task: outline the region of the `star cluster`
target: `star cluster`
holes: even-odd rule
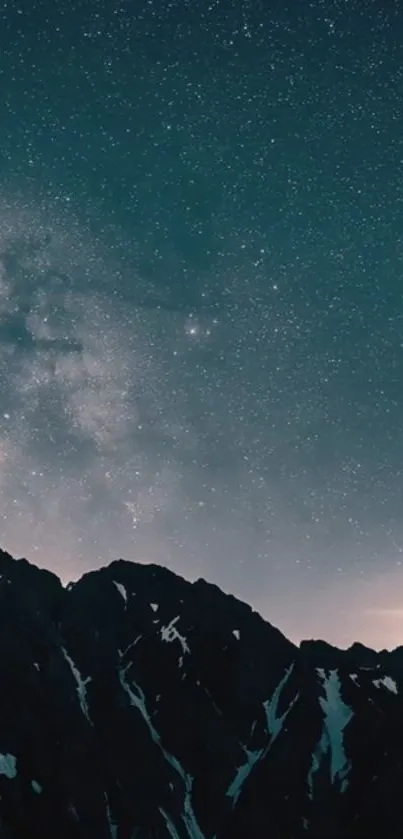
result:
[[[403,200],[401,114],[403,51],[397,32],[403,21],[399,4],[318,0],[305,4],[197,2],[76,2],[72,4],[24,3],[2,9],[0,196],[0,519],[3,547],[55,570],[65,581],[117,557],[163,563],[190,578],[202,575],[249,601],[294,639],[317,634],[344,645],[358,638],[376,646],[400,644],[403,536],[402,501],[403,240],[400,219]]]

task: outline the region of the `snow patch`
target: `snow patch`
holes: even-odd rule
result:
[[[322,758],[330,751],[330,770],[332,784],[336,779],[340,780],[342,793],[347,788],[348,784],[347,776],[352,766],[346,756],[343,741],[343,732],[353,715],[352,709],[344,703],[341,697],[341,685],[337,670],[331,670],[328,677],[322,668],[317,668],[317,674],[322,681],[325,692],[325,698],[320,697],[319,702],[325,715],[321,737],[312,757],[312,763],[308,778],[308,783],[311,800],[313,793],[313,775],[319,769]]]
[[[209,698],[217,714],[221,716],[224,714],[216,704],[211,694],[208,689],[204,686],[204,691]]]
[[[151,608],[154,612],[157,612],[159,608],[159,604],[154,602],[149,604]]]
[[[118,582],[113,580],[113,583],[126,604],[128,600],[127,593],[126,589],[124,585]]]
[[[133,681],[130,686],[127,680],[126,675],[131,665],[129,665],[124,668],[119,670],[119,677],[120,683],[123,689],[129,697],[131,705],[137,708],[140,712],[149,730],[151,738],[161,751],[163,756],[167,762],[180,777],[184,786],[184,798],[183,805],[182,820],[187,832],[188,839],[205,839],[205,838],[199,826],[193,809],[192,800],[192,793],[193,777],[185,771],[179,760],[165,749],[161,742],[160,736],[153,724],[147,709],[145,694],[140,685]],[[170,828],[171,835],[175,839],[178,832],[174,833],[171,831],[176,829],[172,821],[169,818],[170,826],[168,829],[168,822],[166,822],[168,830]],[[165,819],[168,817],[160,810]]]
[[[31,786],[33,790],[36,794],[41,794],[42,790],[42,786],[35,780],[32,780],[31,782]]]
[[[386,688],[391,692],[397,695],[398,694],[398,690],[397,686],[396,681],[389,676],[385,676],[381,679],[373,680],[373,684],[378,688],[380,688],[382,684]]]
[[[232,798],[232,808],[236,805],[244,784],[255,766],[261,758],[265,757],[282,729],[285,720],[299,696],[298,692],[282,715],[278,717],[278,705],[282,691],[290,676],[294,666],[294,662],[286,670],[284,675],[275,689],[270,700],[266,700],[263,704],[266,715],[268,733],[270,737],[268,745],[263,748],[251,751],[244,746],[241,746],[246,756],[246,762],[237,768],[235,776],[226,793],[226,796]],[[252,726],[252,734],[256,724],[256,720]]]
[[[119,648],[118,650],[119,656],[121,659],[126,655],[129,650],[136,646],[143,636],[140,634],[135,638],[133,642],[131,642],[122,652]]]
[[[232,633],[237,640],[240,640],[240,631],[238,629],[234,629],[232,632]]]
[[[75,820],[75,821],[79,822],[80,821],[79,816],[77,810],[75,806],[72,802],[69,802],[68,807],[68,812],[72,815]]]
[[[78,669],[64,647],[61,648],[65,659],[69,665],[70,668],[76,682],[76,688],[79,699],[82,712],[90,724],[93,725],[89,715],[89,709],[87,699],[87,691],[86,686],[91,681],[91,677],[83,679]]]
[[[353,674],[349,674],[350,679],[351,679],[356,686],[360,686],[358,684],[358,674],[354,673]]]
[[[159,811],[163,817],[165,821],[168,832],[173,839],[181,839],[181,838],[172,820],[168,814],[159,806]]]
[[[17,760],[15,756],[9,753],[4,754],[0,754],[0,775],[4,775],[10,779],[14,779],[17,775]]]
[[[280,698],[282,691],[290,676],[294,667],[294,663],[292,663],[286,670],[283,677],[274,691],[271,699],[264,702],[263,705],[265,710],[267,723],[268,732],[271,736],[270,745],[271,746],[282,729],[284,722],[296,701],[299,699],[299,691],[296,695],[288,707],[280,717],[278,715],[278,707]]]
[[[167,626],[161,628],[161,637],[162,641],[170,643],[176,640],[178,640],[182,648],[183,653],[191,653],[185,637],[180,634],[176,627],[177,622],[180,620],[180,616],[176,616]]]
[[[250,751],[246,748],[242,747],[246,756],[246,762],[237,768],[236,774],[227,791],[226,796],[232,799],[232,807],[234,807],[238,800],[244,784],[256,764],[263,755],[264,749],[254,751]]]
[[[105,792],[106,811],[108,824],[109,827],[110,839],[118,839],[118,825],[113,821],[109,801],[108,796]]]

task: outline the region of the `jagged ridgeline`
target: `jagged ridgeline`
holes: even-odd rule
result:
[[[356,644],[345,652],[321,642],[304,642],[299,649],[249,607],[202,580],[191,584],[162,567],[118,561],[64,588],[55,575],[0,551],[0,821],[0,839],[200,839],[313,839],[403,836],[403,702],[403,649],[378,653]]]

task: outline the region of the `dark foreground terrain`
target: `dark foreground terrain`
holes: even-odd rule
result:
[[[56,576],[0,551],[0,839],[222,839],[349,839],[372,836],[395,839],[403,834],[403,648],[378,654],[358,644],[344,652],[316,640],[297,647],[247,606],[200,579],[192,585],[163,568],[118,561],[64,588]]]

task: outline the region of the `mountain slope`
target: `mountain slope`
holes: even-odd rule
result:
[[[383,837],[403,835],[403,809],[400,792],[403,784],[403,649],[378,654],[358,644],[344,652],[322,642],[304,642],[299,649],[246,605],[202,580],[190,584],[162,567],[117,561],[64,588],[55,575],[0,552],[0,798],[0,839],[79,839],[169,839],[297,839],[304,837],[362,837],[382,832]]]

